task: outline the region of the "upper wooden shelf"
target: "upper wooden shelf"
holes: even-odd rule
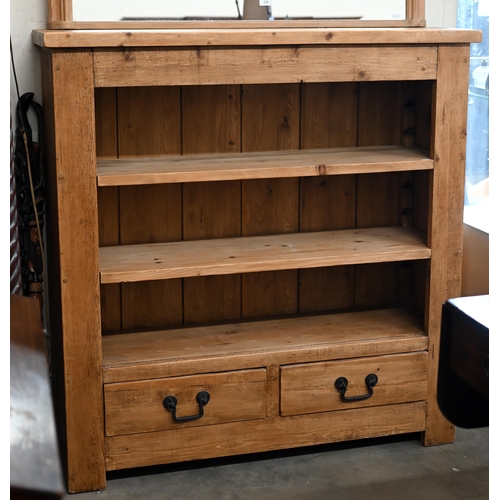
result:
[[[244,322],[222,325],[200,326],[148,332],[109,334],[102,337],[104,383],[121,382],[199,373],[214,372],[214,365],[220,371],[260,367],[272,364],[296,363],[417,351],[427,349],[429,339],[424,334],[422,317],[406,307],[367,311]]]
[[[100,247],[100,267],[101,283],[105,284],[191,277],[318,267],[341,265],[375,263],[425,259],[430,257],[431,251],[426,245],[426,235],[414,229],[398,227],[371,228],[316,232],[292,233],[266,236],[244,237],[148,244]]]
[[[84,48],[115,47],[121,50],[125,47],[150,47],[225,46],[289,45],[306,44],[310,45],[393,44],[473,43],[481,41],[481,31],[447,28],[293,28],[199,29],[133,29],[43,30],[33,30],[32,39],[35,44],[48,48]]]
[[[227,180],[273,178],[369,173],[396,171],[433,169],[433,163],[428,152],[420,149],[395,146],[321,149],[290,151],[200,155],[173,156],[151,158],[97,159],[97,178],[99,186],[115,186]]]

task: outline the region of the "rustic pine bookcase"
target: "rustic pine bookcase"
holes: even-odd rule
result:
[[[466,124],[470,43],[480,41],[479,31],[419,28],[385,29],[258,29],[34,31],[34,42],[41,47],[48,149],[47,212],[51,332],[69,492],[104,489],[107,471],[420,431],[425,446],[454,441],[454,427],[439,413],[436,394],[441,308],[446,299],[460,295]]]

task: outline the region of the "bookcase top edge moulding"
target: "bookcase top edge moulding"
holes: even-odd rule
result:
[[[178,12],[176,20],[147,13],[147,21],[130,12],[112,21],[86,18],[72,0],[49,0],[49,29],[33,31],[33,42],[40,48],[46,144],[48,300],[55,408],[69,493],[105,489],[108,471],[407,433],[419,433],[424,446],[454,442],[455,428],[441,415],[436,398],[442,303],[460,294],[468,80],[470,44],[481,40],[481,31],[425,28],[424,0],[394,0],[401,10],[385,19],[340,11],[323,18],[282,11],[278,0],[273,1],[271,10],[257,2],[230,2],[236,14]]]

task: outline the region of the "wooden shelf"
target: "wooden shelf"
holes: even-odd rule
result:
[[[316,28],[292,28],[288,19],[285,26],[278,27],[275,20],[272,28],[268,28],[268,21],[252,21],[243,28],[243,21],[238,21],[239,29],[233,27],[228,29],[220,26],[216,29],[214,22],[204,23],[203,29],[185,29],[193,27],[193,21],[184,22],[184,29],[157,29],[159,25],[153,21],[141,22],[119,22],[120,28],[116,29],[116,22],[110,30],[109,24],[102,29],[95,29],[95,23],[76,23],[79,29],[73,29],[75,22],[51,22],[51,28],[64,28],[53,30],[35,30],[32,34],[33,43],[48,48],[116,47],[120,50],[124,47],[179,47],[255,46],[296,45],[298,40],[305,45],[324,45],[395,44],[472,43],[481,41],[482,31],[445,28],[405,29],[390,27],[360,28],[338,28],[324,27],[325,21],[315,21]],[[181,25],[176,20],[176,27]],[[122,28],[126,23],[127,29]]]
[[[406,308],[394,308],[377,310],[239,323],[148,332],[103,335],[103,374],[105,383],[111,383],[200,373],[260,367],[272,364],[284,364],[418,351],[427,349],[428,337],[424,335],[421,316]]]
[[[102,284],[130,282],[191,277],[318,267],[341,265],[375,263],[425,259],[430,258],[431,251],[426,245],[426,234],[411,228],[391,227],[294,233],[265,236],[231,238],[164,243],[100,247],[100,275]]]
[[[297,177],[330,175],[372,173],[392,171],[410,171],[432,169],[434,164],[427,151],[416,148],[407,148],[399,146],[381,146],[377,147],[342,148],[270,152],[174,156],[150,158],[129,158],[98,160],[97,165],[98,186],[115,186],[191,182],[251,179]]]

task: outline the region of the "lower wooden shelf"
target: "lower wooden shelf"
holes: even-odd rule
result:
[[[424,430],[427,387],[428,339],[423,330],[422,316],[407,307],[246,322],[223,325],[187,327],[167,330],[132,333],[108,334],[103,337],[103,359],[106,465],[108,470],[225,456]],[[334,383],[339,376],[349,378],[349,397],[344,396]],[[377,375],[377,381],[368,397],[369,386],[366,378],[369,373]],[[202,393],[209,397],[203,404],[197,399]],[[174,409],[168,406],[174,397]]]
[[[423,317],[409,308],[391,308],[385,309],[259,321],[253,321],[222,325],[187,327],[167,330],[132,333],[111,334],[103,336],[103,378],[105,383],[112,383],[255,368],[267,366],[410,352],[426,350],[428,346],[428,338],[423,332]]]

